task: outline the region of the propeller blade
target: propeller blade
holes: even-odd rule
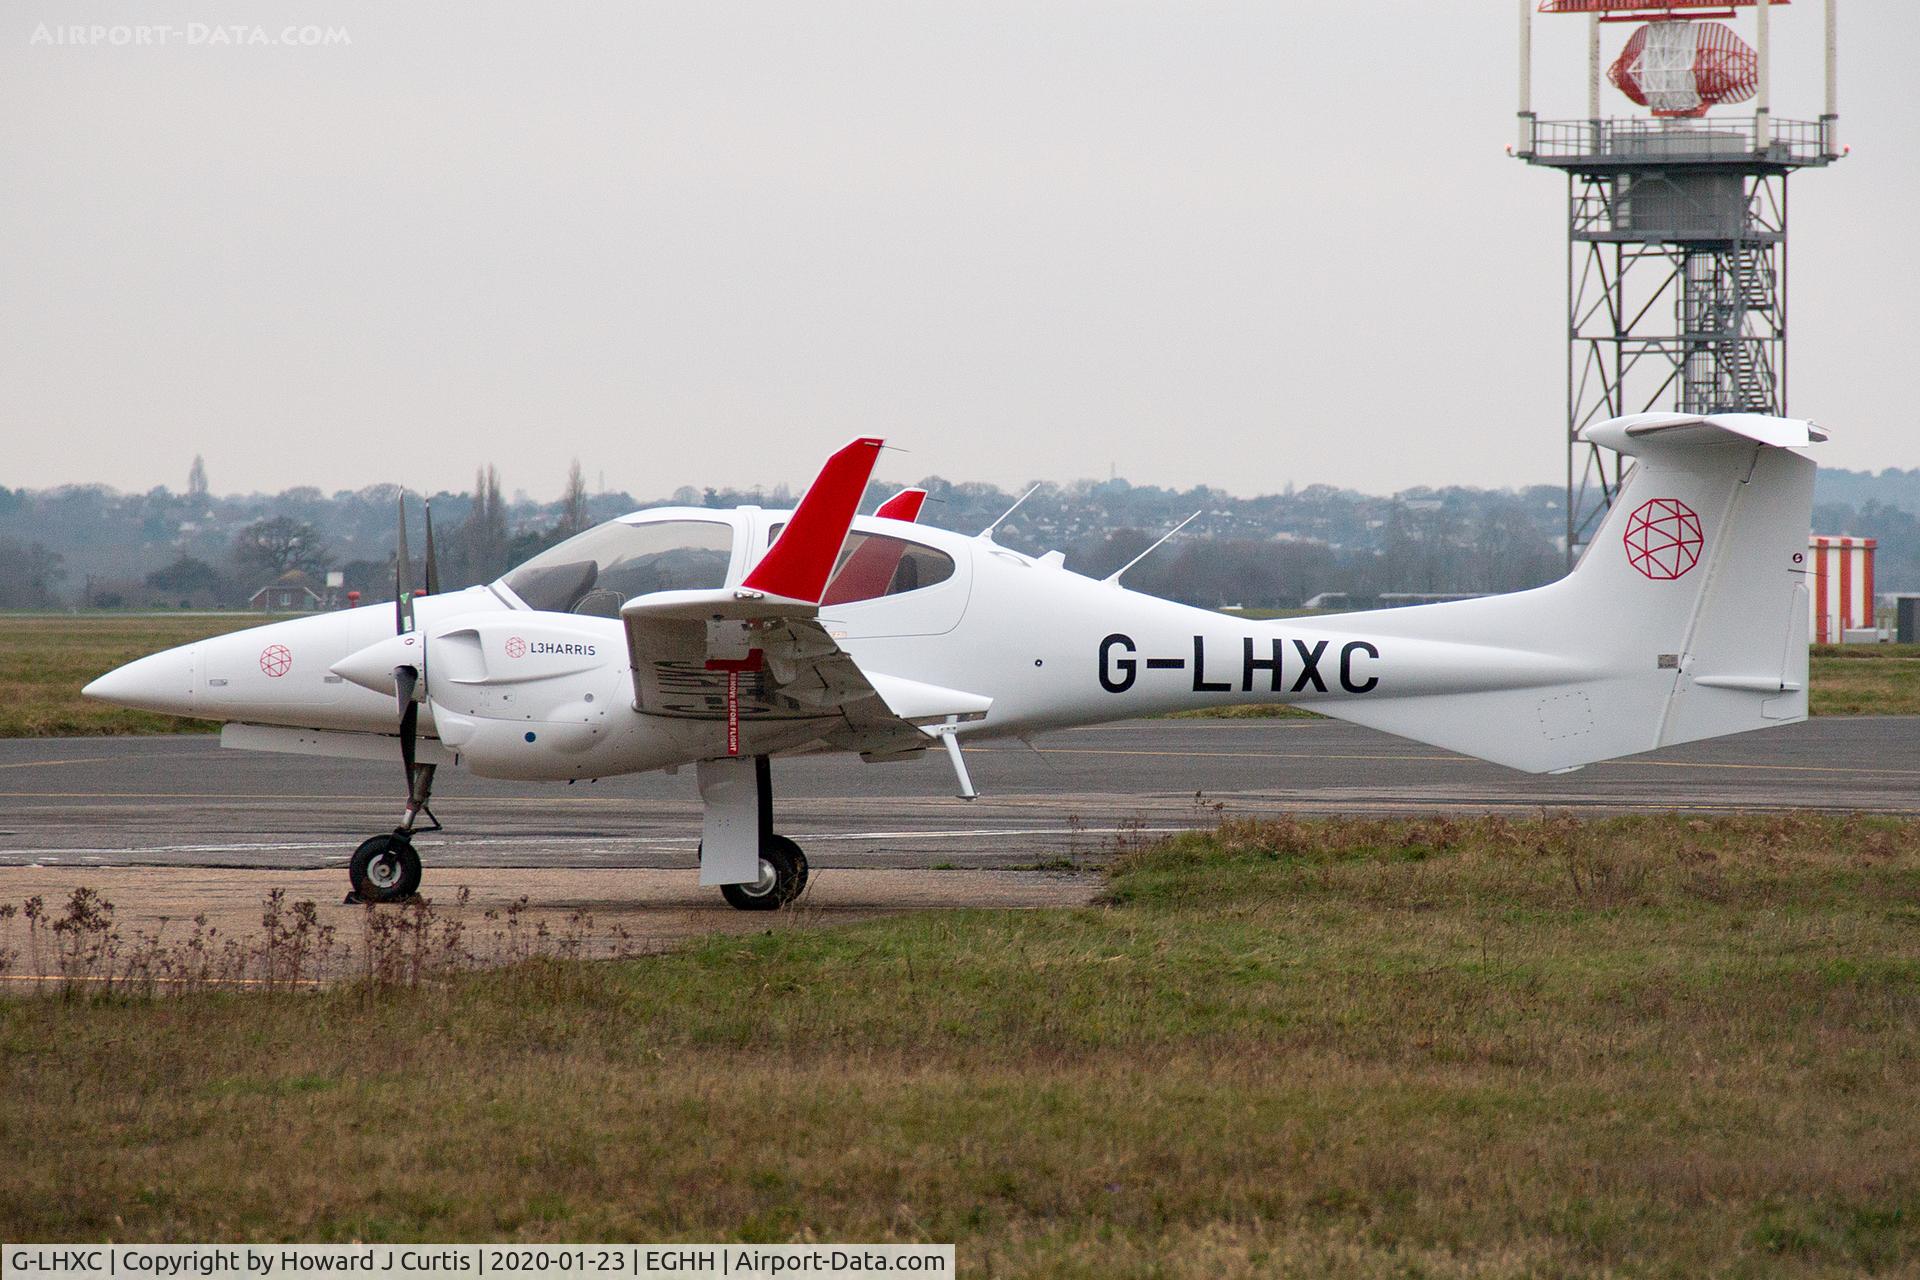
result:
[[[412,699],[418,682],[418,670],[409,664],[394,667],[393,673],[396,695],[400,711],[399,731],[401,750],[410,796],[414,785],[414,773],[419,705]]]
[[[425,561],[424,574],[425,578],[424,595],[436,595],[440,592],[439,578],[431,518],[431,499],[425,499]]]
[[[418,703],[408,702],[400,720],[400,744],[410,797],[412,793],[416,756],[416,744],[418,713],[419,709]]]
[[[404,716],[414,704],[414,694],[417,686],[418,672],[416,668],[410,665],[402,665],[394,668],[393,672],[397,709]]]
[[[407,533],[404,491],[398,499],[398,526],[396,546],[395,579],[396,634],[402,634],[413,629],[411,602],[410,559],[407,542]]]

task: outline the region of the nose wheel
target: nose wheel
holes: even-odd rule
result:
[[[807,859],[798,845],[789,838],[775,834],[767,837],[762,844],[759,859],[759,877],[753,881],[721,885],[722,895],[730,905],[740,910],[761,911],[777,910],[796,899],[805,890],[809,869]]]
[[[422,876],[421,860],[403,829],[392,833],[373,837],[363,842],[354,852],[349,869],[353,897],[364,903],[392,903],[411,898],[418,890]]]
[[[422,863],[411,842],[418,816],[425,814],[431,825],[417,829],[435,831],[442,829],[426,804],[431,794],[435,765],[408,762],[409,796],[401,825],[388,834],[372,837],[358,846],[349,864],[351,890],[345,900],[347,904],[401,902],[416,895],[422,878]]]

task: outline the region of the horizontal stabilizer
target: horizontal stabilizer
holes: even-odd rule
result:
[[[1641,455],[1650,446],[1755,443],[1777,448],[1801,448],[1829,440],[1827,432],[1811,421],[1741,413],[1702,416],[1668,413],[1646,413],[1611,419],[1589,427],[1581,434],[1585,441],[1629,455]]]

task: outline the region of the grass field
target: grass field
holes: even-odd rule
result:
[[[1122,856],[1102,908],[915,915],[834,930],[783,917],[767,934],[621,962],[542,961],[415,986],[344,986],[309,994],[14,999],[0,1004],[1,1239],[953,1239],[965,1275],[1463,1277],[1915,1274],[1920,1245],[1920,822],[1858,818],[1239,822]]]
[[[1810,711],[1815,715],[1920,714],[1920,645],[1822,645],[1813,647],[1810,678]]]
[[[206,615],[79,614],[75,615],[0,615],[0,737],[70,736],[211,731],[217,725],[110,707],[83,699],[78,692],[91,679],[134,658],[203,637],[261,624],[270,619],[258,614]],[[1814,715],[1920,714],[1920,646],[1819,646],[1814,649],[1811,698]],[[1313,716],[1301,708],[1267,705],[1187,713],[1180,716],[1277,717]]]
[[[82,698],[78,690],[97,676],[141,656],[206,637],[262,624],[273,619],[260,613],[163,615],[93,613],[68,615],[0,614],[0,738],[212,731],[216,724],[112,707]]]

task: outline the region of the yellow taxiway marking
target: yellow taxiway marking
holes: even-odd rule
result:
[[[19,769],[60,765],[71,765],[102,762],[118,759],[145,758],[150,757],[85,757],[21,762],[0,764],[0,770],[11,769]]]
[[[1034,751],[1042,755],[1059,754],[1079,754],[1152,757],[1182,759],[1208,758],[1356,760],[1433,761],[1460,763],[1478,763],[1467,757],[1451,755],[1371,754],[1354,753],[1346,754],[1311,752],[1220,751],[1175,751],[1117,748],[1035,747]]]
[[[1597,767],[1632,767],[1682,769],[1767,770],[1786,772],[1864,774],[1880,776],[1920,776],[1920,770],[1887,768],[1719,762],[1702,762],[1642,761],[1630,759],[1617,759],[1600,763]]]
[[[42,799],[184,799],[207,801],[266,801],[276,803],[363,803],[368,797],[357,794],[295,795],[285,793],[178,793],[90,791],[86,792],[41,792],[0,790],[0,798],[11,800]],[[462,804],[634,804],[637,798],[623,797],[509,796],[468,796],[462,798]],[[696,804],[690,797],[686,803]]]
[[[1370,754],[1353,753],[1345,754],[1310,752],[1287,753],[1277,752],[1170,751],[1116,748],[1056,748],[1036,747],[1040,754],[1079,754],[1153,757],[1178,759],[1215,758],[1322,760],[1420,761],[1477,764],[1482,762],[1469,757],[1453,755]],[[1887,768],[1715,762],[1640,761],[1628,759],[1616,759],[1588,767],[1632,767],[1682,769],[1761,770],[1785,772],[1860,774],[1882,776],[1920,776],[1920,770]]]

